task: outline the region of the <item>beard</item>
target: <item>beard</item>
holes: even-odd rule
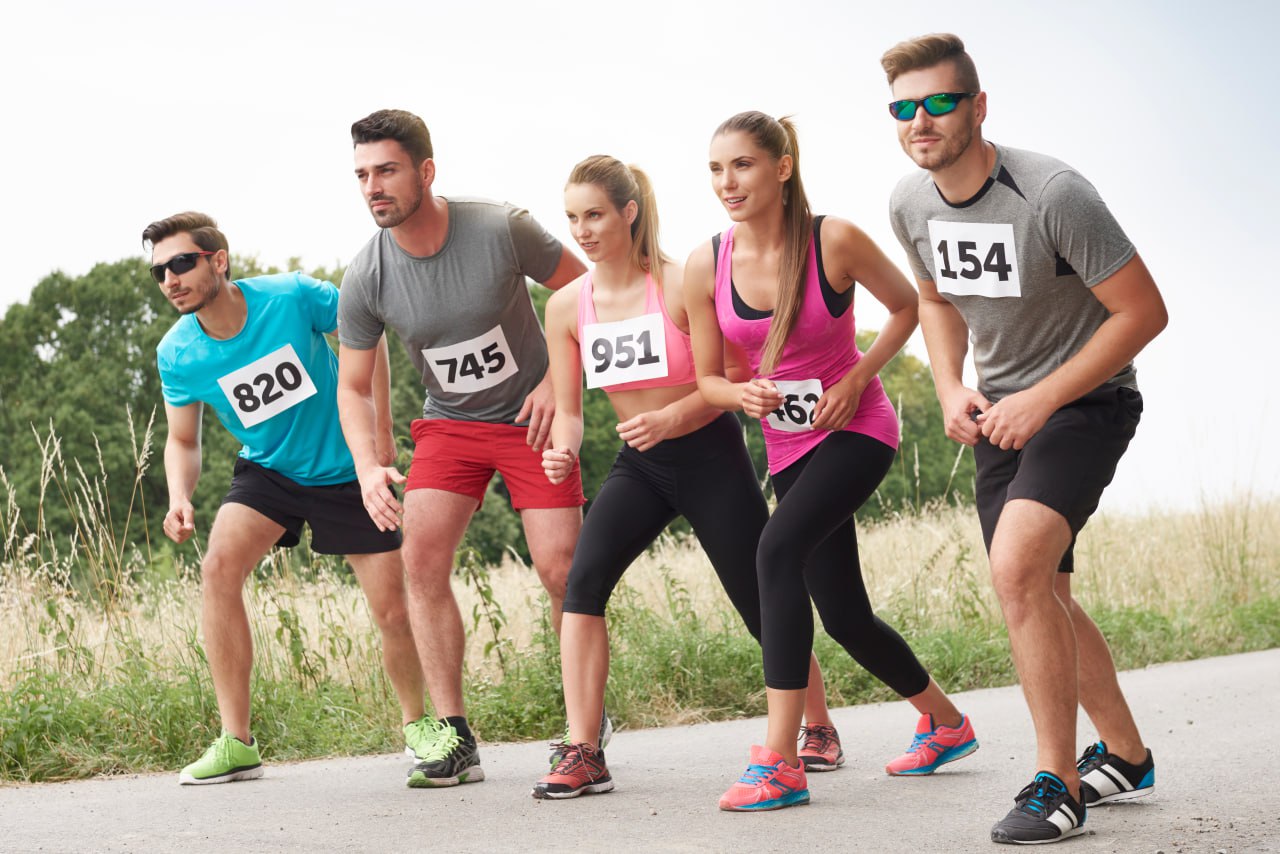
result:
[[[189,314],[193,314],[205,308],[215,301],[223,289],[220,284],[217,284],[206,293],[200,301],[192,306],[178,308],[180,314],[184,315]]]
[[[911,148],[909,138],[903,142],[904,149],[908,155],[919,167],[932,172],[944,170],[956,163],[973,142],[975,127],[967,126],[953,134],[942,137],[939,144],[930,151],[921,152]]]
[[[421,186],[417,186],[414,194],[404,206],[394,202],[391,207],[380,211],[371,211],[376,223],[383,228],[393,228],[398,226],[414,214],[420,207],[424,198],[424,193]],[[387,200],[386,196],[377,196],[370,200],[370,205],[374,202]]]

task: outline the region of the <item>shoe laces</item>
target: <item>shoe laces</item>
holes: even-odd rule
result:
[[[565,743],[563,747],[564,753],[551,772],[553,775],[572,776],[578,771],[589,779],[595,780],[596,776],[595,770],[584,755],[589,746],[585,744],[577,744]]]
[[[429,720],[423,723],[424,736],[423,745],[423,752],[419,759],[424,762],[439,761],[447,758],[462,740],[454,729],[439,721]]]
[[[1025,811],[1033,812],[1042,817],[1048,814],[1048,802],[1066,793],[1065,786],[1054,778],[1047,775],[1041,775],[1019,793],[1018,800],[1022,801],[1021,806]]]
[[[1101,742],[1096,742],[1085,749],[1077,763],[1077,769],[1083,774],[1092,770],[1104,760],[1106,755],[1105,745]]]
[[[936,734],[933,730],[925,733],[918,733],[914,735],[911,745],[906,749],[906,753],[911,754],[917,752]]]
[[[817,724],[804,726],[801,731],[802,746],[801,751],[805,753],[815,753],[824,754],[838,745],[838,737],[834,726]]]
[[[777,768],[773,766],[754,764],[749,764],[746,770],[740,778],[738,782],[754,786],[760,785],[776,774]]]

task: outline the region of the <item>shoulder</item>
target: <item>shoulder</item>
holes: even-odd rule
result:
[[[851,221],[839,217],[827,215],[823,218],[819,230],[822,251],[824,258],[833,258],[847,254],[855,254],[865,247],[870,240],[867,234]]]
[[[1086,188],[1092,192],[1092,185],[1075,169],[1060,159],[1036,152],[1000,146],[1001,164],[1031,204],[1041,206],[1073,196]]]
[[[571,308],[576,311],[583,286],[588,274],[584,273],[564,286],[552,292],[547,302],[547,311],[565,311]]]

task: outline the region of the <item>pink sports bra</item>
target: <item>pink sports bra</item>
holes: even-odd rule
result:
[[[690,339],[671,319],[666,309],[662,288],[658,287],[651,275],[646,275],[646,307],[643,315],[612,322],[598,323],[594,305],[592,275],[587,273],[579,295],[578,309],[578,338],[588,387],[600,387],[609,392],[676,386],[697,382]],[[664,343],[661,347],[657,340],[660,335]]]

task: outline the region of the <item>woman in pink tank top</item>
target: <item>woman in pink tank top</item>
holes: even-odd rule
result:
[[[562,672],[568,721],[568,734],[553,749],[551,771],[533,787],[535,798],[562,799],[614,788],[602,751],[612,728],[604,709],[609,653],[605,608],[612,591],[631,562],[678,516],[685,515],[750,633],[760,637],[760,607],[754,550],[769,513],[736,418],[707,404],[697,389],[682,290],[682,268],[665,257],[658,244],[658,219],[653,193],[645,173],[608,156],[593,156],[575,166],[565,190],[565,207],[573,236],[595,267],[550,297],[546,311],[546,333],[556,405],[549,447],[542,455],[547,477],[555,484],[571,475],[583,435],[583,374],[589,387],[604,389],[617,415],[616,432],[623,443],[614,465],[586,515],[568,579],[561,635]],[[811,729],[831,730],[818,662],[809,654],[804,668],[813,674],[805,705]]]
[[[807,661],[813,638],[812,606],[816,606],[827,631],[857,662],[911,703],[921,715],[911,747],[885,767],[893,775],[925,775],[977,748],[971,725],[928,674],[902,637],[873,614],[861,574],[852,514],[870,497],[890,467],[898,441],[898,421],[876,374],[907,340],[917,323],[916,294],[903,275],[862,231],[847,221],[812,216],[799,174],[798,143],[793,124],[751,111],[731,117],[713,134],[710,156],[712,186],[735,225],[689,256],[685,285],[700,390],[711,405],[761,419],[777,505],[762,534],[756,556],[762,610],[762,641],[769,720],[764,744],[751,747],[748,771],[720,798],[721,809],[751,812],[809,802],[807,782],[795,748],[807,686]],[[890,310],[889,319],[865,355],[856,350],[852,301],[855,282]],[[723,353],[736,347],[746,354],[753,376],[744,382],[727,374]]]

